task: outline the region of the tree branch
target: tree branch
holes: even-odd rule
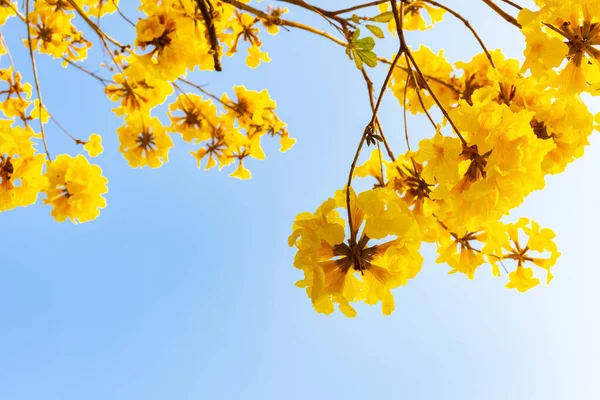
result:
[[[517,27],[521,30],[521,26],[516,19],[509,14],[507,13],[498,6],[491,0],[481,0],[504,19],[508,22]]]
[[[196,4],[200,10],[204,20],[204,23],[208,33],[210,44],[214,62],[214,67],[216,71],[222,71],[220,60],[220,48],[212,16],[213,11],[212,6],[209,0],[196,0]]]

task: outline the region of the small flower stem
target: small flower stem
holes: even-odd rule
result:
[[[31,36],[31,30],[29,18],[30,12],[30,0],[26,0],[26,13],[25,18],[27,33],[28,48],[31,61],[37,95],[40,105],[40,127],[44,149],[46,154],[49,161],[52,161],[48,148],[44,127],[43,119],[42,114],[42,110],[44,110],[43,102],[40,87],[39,80],[35,58],[33,48]]]

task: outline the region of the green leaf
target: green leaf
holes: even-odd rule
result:
[[[351,41],[354,42],[357,40],[360,34],[360,29],[357,29],[353,34],[351,38]]]
[[[391,11],[387,11],[374,17],[370,19],[370,21],[384,23],[390,22],[394,17],[393,18],[393,14]]]
[[[356,66],[359,70],[363,68],[363,62],[361,57],[359,51],[354,48],[352,48],[352,52],[353,58],[354,61]]]
[[[360,58],[361,62],[361,67],[363,62],[368,66],[372,68],[376,66],[378,62],[377,57],[375,53],[369,50],[355,50],[355,63],[357,58]],[[357,65],[358,67],[358,62]]]
[[[351,18],[351,19],[354,23],[358,24],[360,23],[360,19],[358,15],[354,14],[353,14]]]
[[[357,48],[363,50],[372,50],[375,46],[375,41],[372,37],[368,36],[370,37],[365,37],[358,40],[353,41],[353,45]]]
[[[377,26],[373,25],[366,25],[366,26],[372,34],[378,38],[384,38],[384,34],[382,30],[382,29]]]

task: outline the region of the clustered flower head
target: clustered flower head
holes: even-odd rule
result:
[[[337,212],[346,205],[339,196],[324,203],[315,214],[300,214],[294,224],[290,244],[298,248],[294,266],[305,273],[298,285],[305,288],[317,312],[331,313],[335,302],[344,314],[351,317],[356,313],[351,303],[362,302],[369,304],[381,301],[384,314],[391,312],[394,302],[389,291],[417,275],[422,261],[418,254],[421,243],[433,243],[437,249],[437,263],[448,264],[450,274],[462,274],[472,280],[486,264],[494,277],[508,276],[506,287],[524,292],[540,284],[538,273],[545,272],[548,284],[559,255],[552,231],[522,217],[515,224],[501,221],[531,193],[544,187],[547,175],[561,173],[574,159],[581,157],[594,128],[594,118],[581,97],[582,93],[600,94],[600,51],[594,47],[600,43],[600,2],[594,0],[556,1],[536,1],[540,10],[522,9],[518,19],[527,44],[524,63],[505,57],[500,50],[482,52],[467,62],[448,63],[443,54],[422,46],[411,52],[413,59],[401,57],[387,85],[402,106],[414,114],[428,114],[439,105],[448,113],[442,124],[435,127],[433,137],[421,141],[416,149],[394,157],[379,146],[372,151],[368,160],[354,170],[354,178],[369,178],[373,188],[354,195],[350,212]],[[424,29],[429,27],[418,13],[419,22],[409,23],[404,29]],[[437,14],[420,5],[420,12],[429,12],[432,22],[437,22]],[[343,228],[348,218],[355,219],[352,232]],[[422,2],[415,1],[404,7],[405,14]],[[394,280],[394,274],[401,272],[404,280]],[[373,239],[381,239],[375,246],[366,244]],[[390,20],[390,31],[396,31],[395,22]],[[400,209],[403,220],[394,220]],[[381,11],[389,12],[387,5],[380,6]],[[375,275],[368,272],[376,264]],[[365,231],[358,233],[365,220]],[[415,64],[420,67],[421,75],[416,72]],[[377,215],[366,210],[380,210]]]
[[[209,85],[195,84],[191,75],[225,70],[229,58],[242,51],[249,69],[271,61],[263,43],[265,31],[274,35],[282,29],[302,29],[341,45],[368,84],[373,116],[362,136],[346,185],[314,211],[297,215],[288,244],[297,249],[293,265],[305,274],[299,283],[318,312],[331,314],[336,307],[349,318],[356,315],[355,303],[380,304],[385,315],[395,310],[392,291],[417,277],[423,265],[421,247],[425,242],[437,248],[437,262],[447,264],[450,273],[473,279],[485,265],[495,277],[508,276],[506,286],[524,292],[540,283],[539,273],[544,273],[548,284],[559,255],[552,231],[522,217],[514,224],[503,220],[534,191],[544,188],[547,176],[559,173],[582,154],[591,134],[600,123],[600,113],[594,118],[581,95],[600,95],[600,0],[535,0],[536,9],[520,8],[516,19],[507,14],[502,16],[522,32],[526,44],[524,62],[506,57],[501,50],[488,50],[472,27],[459,13],[435,1],[407,0],[357,6],[335,12],[301,2],[293,3],[329,22],[335,34],[284,18],[289,9],[269,6],[262,11],[246,0],[140,0],[136,18],[125,15],[118,0],[42,0],[30,1],[0,0],[0,28],[10,23],[21,27],[33,78],[26,83],[0,33],[0,212],[34,204],[41,193],[55,220],[81,223],[96,219],[107,204],[108,182],[100,167],[87,160],[102,155],[107,134],[74,135],[52,115],[42,98],[35,57],[53,57],[72,73],[85,73],[100,83],[122,125],[111,133],[126,163],[133,168],[159,168],[166,162],[178,138],[185,144],[198,167],[228,169],[230,176],[243,180],[252,177],[248,165],[266,157],[261,140],[266,136],[278,137],[281,153],[295,145],[269,93],[235,85],[229,93],[213,94]],[[393,64],[380,92],[391,91],[405,112],[426,115],[432,125],[431,134],[411,150],[405,119],[406,150],[397,155],[390,149],[378,119],[373,84],[364,66],[375,67],[379,61]],[[469,61],[448,62],[443,50],[408,46],[402,32],[427,30],[447,17],[458,18],[473,33],[483,50]],[[377,23],[384,23],[400,45],[392,63],[376,54],[374,37],[361,37],[360,28],[381,40],[385,35]],[[53,154],[51,135],[64,134],[83,150],[77,155]],[[113,18],[128,28],[132,39],[125,43],[104,28],[103,18]],[[105,59],[99,69],[89,69],[83,62],[93,48]],[[368,159],[360,159],[361,148],[372,146]],[[352,186],[353,179],[370,189],[357,192]],[[435,122],[433,110],[442,111],[443,120]]]
[[[106,97],[117,105],[112,111],[124,121],[114,134],[119,144],[119,149],[129,166],[158,168],[168,161],[169,151],[174,146],[173,135],[179,136],[192,147],[191,155],[208,169],[218,165],[219,169],[234,164],[230,176],[242,179],[250,179],[249,159],[265,159],[260,140],[266,135],[279,137],[282,152],[289,150],[296,142],[289,135],[286,125],[276,114],[276,105],[266,90],[256,91],[238,85],[233,88],[235,97],[213,95],[187,79],[194,70],[207,71],[221,70],[223,56],[232,56],[243,47],[247,49],[246,64],[252,68],[270,60],[259,38],[263,30],[275,35],[279,29],[277,20],[288,9],[272,8],[268,19],[258,19],[222,1],[170,0],[140,0],[138,19],[125,17],[118,0],[43,0],[23,2],[23,7],[15,1],[0,0],[0,26],[9,23],[22,24],[24,45],[31,53],[30,65],[39,54],[61,60],[65,68],[83,71],[103,84]],[[0,78],[0,135],[0,211],[35,204],[39,194],[45,195],[44,202],[52,207],[51,215],[58,221],[86,222],[97,218],[106,205],[107,181],[99,166],[90,164],[87,157],[94,158],[103,154],[103,135],[95,133],[81,139],[69,132],[67,124],[61,124],[41,101],[37,71],[33,71],[35,83],[25,82],[17,69],[0,32],[0,55],[9,54],[1,59]],[[46,135],[47,131],[65,133],[84,153],[79,155],[59,154],[52,159]],[[99,21],[108,16],[120,19],[130,25],[136,38],[129,44],[123,44],[103,28]],[[100,72],[88,70],[84,63],[92,46],[95,38],[105,61]],[[161,118],[156,109],[165,103],[169,118]]]

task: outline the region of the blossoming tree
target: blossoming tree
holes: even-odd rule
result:
[[[348,317],[357,315],[351,303],[381,304],[384,315],[394,311],[393,289],[406,284],[420,272],[423,259],[419,251],[423,242],[436,244],[439,262],[472,280],[478,268],[487,264],[494,276],[508,275],[506,286],[522,292],[539,285],[542,271],[548,284],[552,278],[551,270],[559,256],[552,231],[524,218],[513,224],[501,220],[533,191],[544,188],[546,176],[561,173],[574,159],[581,156],[595,127],[594,118],[581,96],[600,93],[600,0],[536,0],[523,6],[509,0],[481,0],[501,23],[511,24],[523,34],[526,45],[523,63],[506,57],[498,50],[490,51],[461,11],[434,0],[377,0],[334,11],[299,0],[282,0],[272,5],[239,0],[140,0],[137,15],[127,15],[116,0],[0,0],[1,38],[20,35],[30,58],[25,65],[31,70],[32,82],[24,82],[5,40],[0,41],[0,94],[0,212],[35,204],[40,195],[56,221],[88,222],[98,218],[104,206],[108,182],[100,167],[89,162],[103,152],[101,135],[93,134],[86,138],[73,137],[52,115],[52,105],[44,103],[35,58],[51,56],[73,73],[84,73],[101,83],[123,125],[117,131],[121,153],[131,167],[161,168],[173,146],[172,135],[179,135],[190,147],[192,156],[207,169],[228,167],[233,178],[248,179],[252,176],[244,163],[248,158],[265,159],[260,143],[265,136],[278,137],[282,152],[291,149],[295,142],[276,113],[276,104],[267,92],[234,86],[234,96],[213,94],[187,77],[192,70],[223,71],[221,59],[245,51],[247,67],[254,68],[271,60],[262,47],[260,35],[277,33],[281,28],[302,30],[332,42],[357,67],[357,80],[364,80],[371,107],[371,118],[365,126],[357,127],[355,154],[349,154],[348,179],[315,211],[297,215],[288,244],[297,248],[294,264],[305,276],[296,285],[305,289],[316,311],[329,314],[337,307]],[[405,31],[428,30],[445,18],[457,18],[473,36],[473,59],[452,64],[425,46],[413,48],[405,41]],[[404,113],[404,127],[389,127],[405,133],[406,148],[391,149],[377,114],[387,91],[392,92]],[[408,114],[424,114],[431,123],[430,137],[411,150],[406,120]],[[81,154],[70,155],[48,147],[45,136],[48,126],[61,131],[82,148]],[[288,9],[277,6],[283,3],[308,11],[328,22],[328,32],[287,17]],[[135,40],[122,42],[123,32],[109,32],[100,22],[106,18],[122,19],[135,33]],[[92,72],[81,63],[93,49],[109,57],[99,72]],[[377,40],[395,40],[396,54],[378,54],[375,50]],[[388,72],[378,88],[369,77],[370,68],[385,68]],[[351,187],[355,179],[367,180],[373,187],[358,193]],[[167,103],[168,125],[159,118],[157,106]],[[358,165],[359,155],[366,150],[371,155],[364,164]],[[435,119],[431,109],[437,109],[443,118]]]

